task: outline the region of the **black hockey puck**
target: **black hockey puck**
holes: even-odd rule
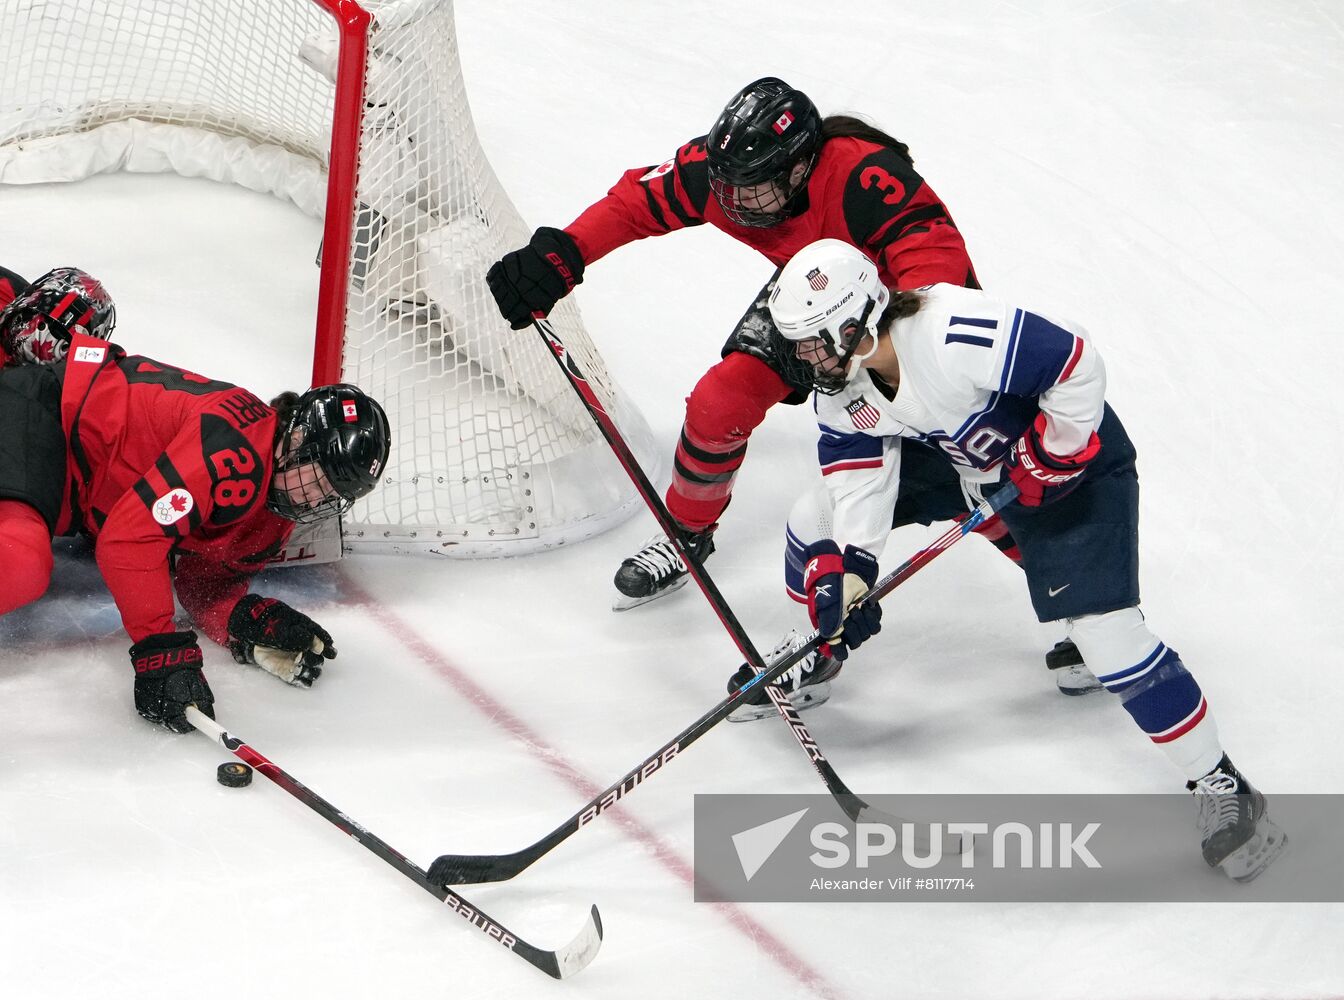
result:
[[[227,787],[245,787],[251,784],[253,772],[249,765],[239,762],[226,762],[218,766],[217,773],[217,782]]]

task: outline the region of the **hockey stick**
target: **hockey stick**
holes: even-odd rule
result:
[[[749,665],[758,676],[765,670],[765,663],[699,559],[691,553],[678,526],[631,451],[613,420],[574,358],[545,319],[536,317],[533,324],[658,522],[678,550],[685,565]],[[788,722],[791,732],[847,816],[857,822],[869,805],[848,788],[825,756],[783,689],[775,683],[768,683],[765,690],[779,714]]]
[[[567,978],[583,970],[595,957],[602,943],[603,931],[598,908],[594,905],[582,930],[568,945],[556,951],[540,949],[525,941],[459,896],[430,881],[425,872],[379,838],[372,834],[240,739],[228,732],[191,704],[186,710],[187,719],[205,737],[218,743],[271,780],[439,900],[446,903],[451,910],[498,943],[553,978]]]
[[[444,886],[503,881],[516,876],[606,811],[729,715],[739,701],[756,687],[776,679],[824,641],[819,631],[812,631],[801,647],[771,664],[597,796],[566,821],[534,844],[509,854],[491,855],[442,854],[429,867],[429,880]],[[973,512],[877,582],[863,602],[877,602],[961,538],[981,525],[1019,494],[1016,486],[1009,482],[980,504]],[[861,802],[855,820],[885,815]]]
[[[685,565],[751,668],[759,677],[766,665],[700,560],[691,553],[682,532],[625,441],[614,421],[571,354],[546,320],[539,317],[532,322],[643,499],[668,537],[676,547]],[[867,804],[848,789],[813,738],[785,691],[771,679],[764,689],[778,712],[789,724],[791,731],[830,791],[850,818],[856,820]]]

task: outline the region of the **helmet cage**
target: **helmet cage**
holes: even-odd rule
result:
[[[878,332],[871,317],[878,302],[870,297],[858,315],[841,320],[833,334],[829,328],[820,328],[812,335],[790,341],[800,362],[811,367],[814,390],[825,395],[836,395],[857,375],[860,362],[872,354],[876,347]],[[866,334],[873,337],[873,346],[861,356],[855,353]]]
[[[727,218],[738,225],[756,228],[770,227],[790,217],[814,167],[822,142],[822,119],[809,97],[777,78],[767,77],[751,83],[730,100],[705,139],[710,191]]]
[[[299,523],[309,523],[346,513],[356,501],[374,490],[390,456],[391,432],[387,417],[379,404],[353,385],[343,383],[312,388],[295,400],[283,425],[277,428],[277,452],[267,505],[276,514]]]
[[[733,182],[711,165],[709,169],[709,184],[711,193],[726,217],[735,224],[750,228],[769,228],[787,219],[794,201],[806,186],[816,159],[814,154],[801,161],[793,161],[780,174],[754,182]],[[798,162],[805,162],[806,166],[796,183],[790,185],[789,181]]]
[[[343,515],[352,507],[357,497],[342,496],[322,467],[320,442],[303,440],[295,446],[285,448],[276,462],[267,506],[279,516],[299,524],[308,524]],[[303,500],[310,486],[317,487],[325,494],[322,500],[315,502]],[[307,437],[307,427],[292,427],[290,433]],[[281,487],[282,477],[286,479],[288,485]]]

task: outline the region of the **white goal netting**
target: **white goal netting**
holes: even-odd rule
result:
[[[579,540],[605,529],[638,506],[637,496],[536,332],[508,330],[483,281],[489,264],[530,236],[479,147],[463,85],[450,0],[98,0],[5,0],[0,6],[0,184],[71,181],[106,171],[172,172],[236,184],[275,195],[324,220],[321,289],[315,337],[314,380],[355,382],[384,404],[392,423],[395,442],[384,482],[346,518],[345,537],[349,546],[470,556],[513,554]],[[644,420],[615,387],[570,300],[551,314],[555,328],[652,477],[658,456]]]

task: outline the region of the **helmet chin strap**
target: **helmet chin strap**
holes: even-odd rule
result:
[[[871,341],[871,346],[863,354],[853,353],[848,360],[848,367],[845,378],[846,383],[852,382],[863,367],[863,363],[875,354],[878,344],[878,334],[876,330],[870,327],[866,327],[865,333]]]
[[[861,332],[856,335],[855,348],[861,343],[865,336],[872,341],[868,350],[861,354],[853,349],[844,361],[846,366],[845,383],[849,384],[855,379],[862,367],[862,363],[873,356],[877,348],[879,335],[872,318],[877,303],[869,297],[869,301],[858,318],[858,325]]]

